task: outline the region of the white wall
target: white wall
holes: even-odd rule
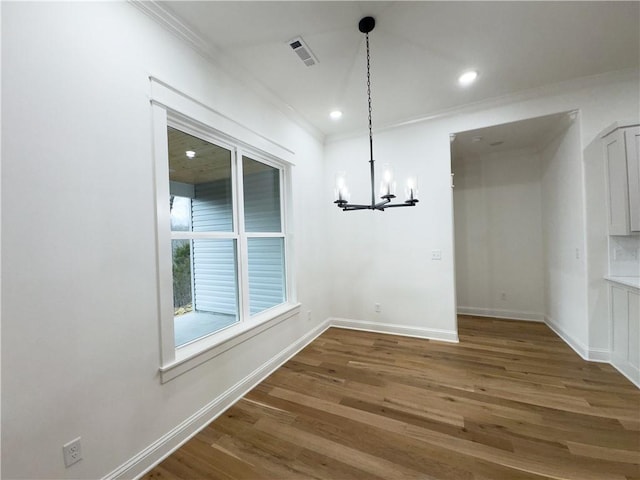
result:
[[[421,177],[421,202],[417,207],[383,212],[341,212],[331,205],[331,186],[335,170],[350,169],[354,199],[367,200],[367,136],[331,141],[324,154],[322,144],[253,94],[127,3],[2,3],[2,475],[6,478],[96,478],[106,475],[166,435],[331,316],[359,320],[384,329],[451,339],[455,337],[455,302],[449,144],[448,134],[578,108],[582,111],[581,145],[587,145],[599,130],[616,119],[634,116],[638,104],[637,73],[605,76],[542,90],[524,96],[476,105],[462,113],[375,132],[376,159],[394,161],[399,178],[412,170]],[[231,118],[296,152],[294,175],[296,268],[302,311],[312,310],[312,322],[294,317],[164,385],[158,381],[159,343],[156,285],[153,165],[148,75],[154,75]],[[80,434],[85,458],[69,470],[63,467],[61,445]],[[432,249],[442,249],[442,261],[430,261]],[[383,306],[380,315],[372,312],[375,301]]]
[[[42,3],[2,3],[2,477],[7,478],[98,478],[105,476],[166,435],[313,329],[329,316],[325,239],[326,213],[323,200],[323,147],[317,140],[207,61],[131,5],[123,2]],[[165,384],[159,382],[160,353],[155,242],[155,208],[149,75],[154,75],[196,99],[296,153],[293,177],[297,281],[303,315],[287,320]],[[69,469],[64,468],[61,445],[81,435],[84,459]],[[306,310],[312,310],[312,322],[306,320]],[[175,444],[187,430],[170,439]]]
[[[582,149],[580,139],[579,122],[573,122],[564,134],[558,136],[543,149],[540,154],[542,162],[542,200],[543,232],[545,256],[545,310],[548,322],[567,339],[573,342],[573,346],[585,354],[588,350],[587,293],[586,276],[585,203],[583,199],[584,186]]]
[[[333,316],[348,320],[347,325],[384,331],[452,340],[456,339],[452,230],[452,221],[448,132],[439,129],[427,130],[422,124],[378,133],[374,139],[374,155],[381,163],[393,161],[396,176],[400,181],[411,173],[419,177],[420,203],[415,207],[390,209],[384,212],[361,211],[343,212],[330,203],[332,191],[327,187],[326,203],[332,208],[329,213],[330,267],[333,272],[331,304]],[[370,202],[368,164],[368,140],[364,137],[327,144],[325,151],[327,165],[325,183],[332,186],[335,171],[343,170],[347,172],[352,201],[356,203]],[[431,261],[431,250],[442,250],[442,261]],[[404,201],[403,187],[400,182],[398,190],[400,201]],[[381,313],[374,312],[375,303],[381,304]]]
[[[456,288],[458,312],[530,320],[540,320],[544,319],[542,226],[541,205],[541,171],[540,160],[536,151],[531,149],[524,149],[481,155],[467,156],[452,160],[455,177],[454,199],[455,219]]]
[[[555,260],[557,275],[569,297],[560,296],[551,313],[554,321],[567,328],[568,336],[580,344],[587,344],[587,281],[584,262],[585,243],[584,193],[581,152],[604,127],[620,118],[634,117],[639,102],[638,71],[613,73],[552,86],[515,96],[472,105],[456,112],[374,131],[374,157],[379,163],[394,162],[400,178],[405,172],[414,171],[420,176],[420,203],[414,208],[377,212],[342,212],[332,206],[329,213],[330,257],[332,275],[332,316],[357,320],[373,329],[391,331],[414,328],[413,333],[440,338],[456,330],[453,231],[449,134],[572,110],[580,110],[580,125],[564,141],[578,144],[577,152],[565,152],[575,161],[568,167],[572,174],[565,180],[571,183],[570,207],[566,227],[570,239]],[[325,182],[331,186],[335,171],[346,170],[351,176],[352,200],[367,202],[367,136],[363,133],[356,138],[330,138],[325,149],[327,164]],[[430,254],[432,249],[442,249],[442,261],[431,261]],[[575,266],[574,245],[580,249],[581,257]],[[373,310],[374,303],[380,303],[383,311],[377,315]],[[598,318],[596,322],[607,323],[606,318]],[[331,192],[327,187],[327,203]]]

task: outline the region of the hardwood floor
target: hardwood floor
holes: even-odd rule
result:
[[[548,479],[603,480],[640,479],[640,391],[608,364],[585,362],[543,324],[460,316],[459,321],[460,344],[455,344],[332,328],[328,330],[187,443],[142,478],[147,479],[383,479],[521,480]]]

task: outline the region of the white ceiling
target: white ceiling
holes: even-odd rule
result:
[[[576,117],[577,112],[563,112],[524,120],[456,133],[452,142],[452,159],[456,159],[472,157],[493,153],[523,149],[531,149],[538,150],[544,147],[554,138],[568,128]]]
[[[203,40],[223,65],[276,100],[302,117],[325,135],[339,134],[366,127],[367,118],[364,37],[357,29],[358,21],[367,14],[376,18],[376,29],[370,34],[374,128],[422,117],[463,105],[572,79],[612,71],[638,68],[640,64],[640,2],[350,2],[316,2],[312,1],[266,2],[171,1],[160,4]],[[306,68],[286,42],[301,35],[320,62],[314,66]],[[472,87],[462,88],[455,83],[459,74],[469,68],[477,68],[481,76]],[[328,113],[338,107],[345,113],[340,121],[330,120]]]

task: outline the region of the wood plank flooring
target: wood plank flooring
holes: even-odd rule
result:
[[[544,324],[460,316],[458,344],[332,328],[328,330],[168,458],[144,476],[144,480],[231,479],[381,479],[530,480],[550,479],[607,480],[640,479],[640,391],[608,364],[585,362]]]

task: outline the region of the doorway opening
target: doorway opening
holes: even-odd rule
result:
[[[451,157],[455,188],[453,193],[457,313],[461,314],[546,322],[559,333],[581,328],[581,319],[585,318],[586,299],[583,282],[584,223],[582,158],[578,111],[561,113],[452,134]]]

